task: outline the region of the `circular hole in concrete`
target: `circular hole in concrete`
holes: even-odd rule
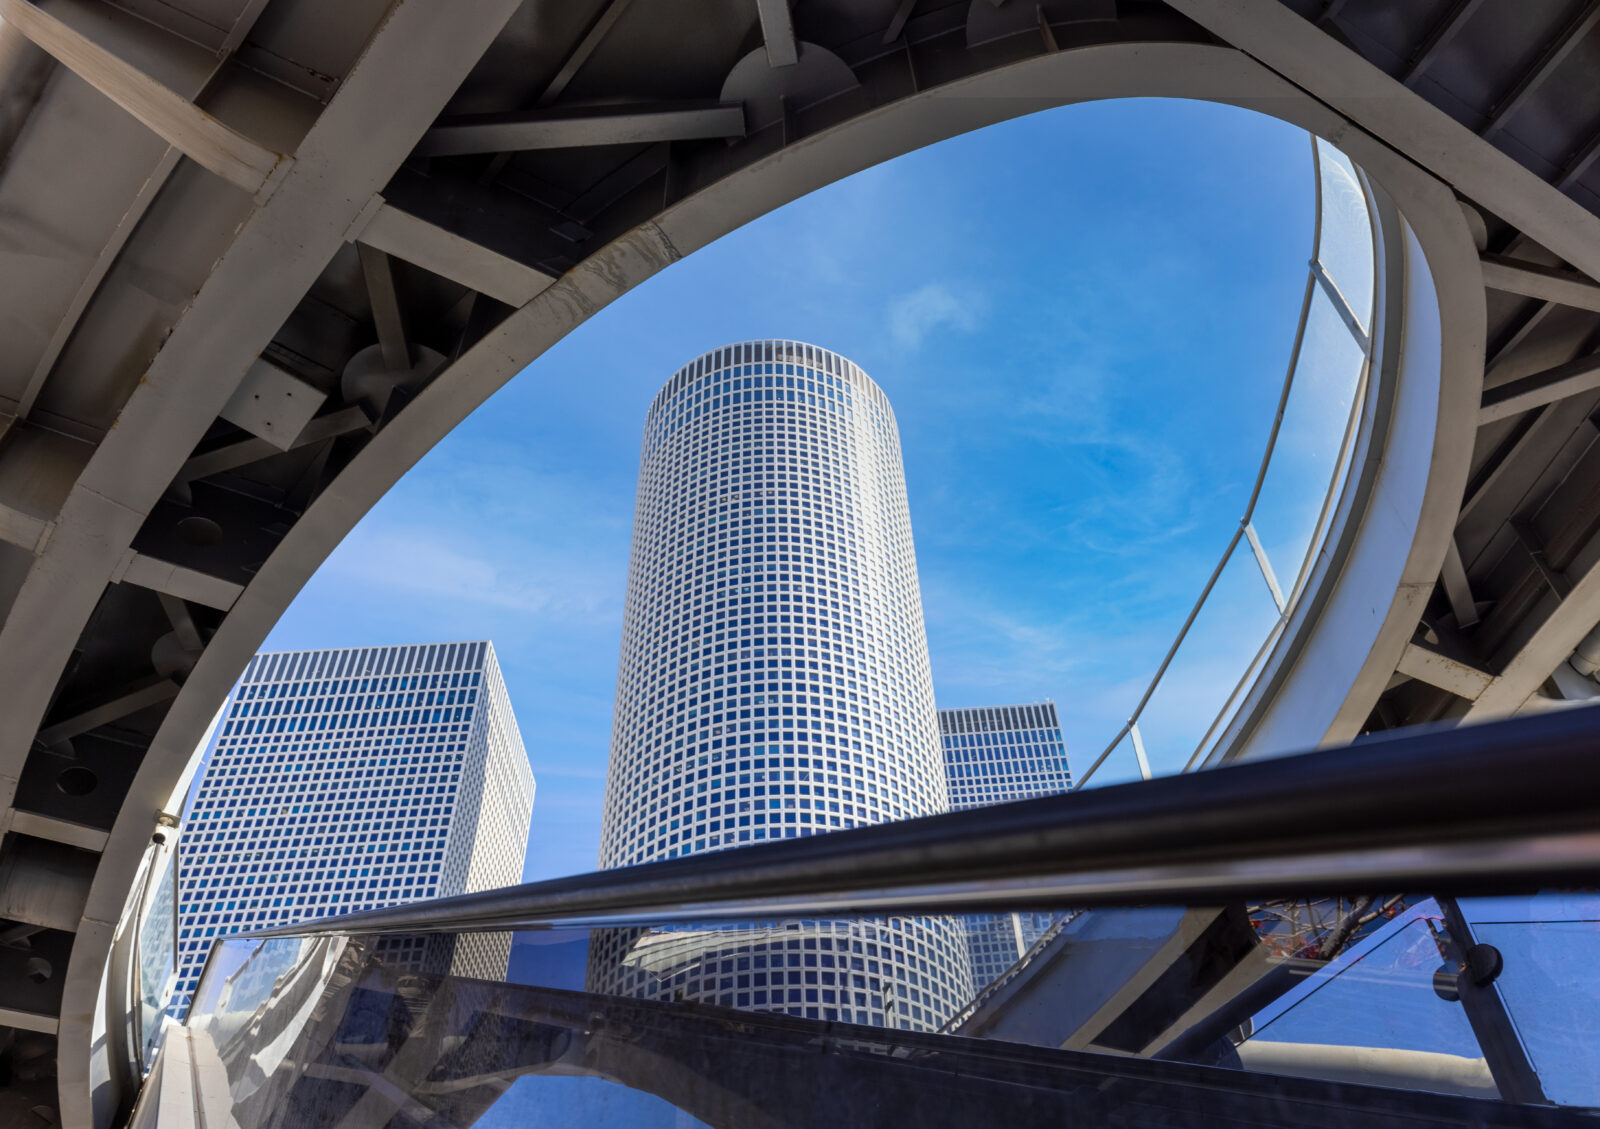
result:
[[[98,784],[97,775],[91,770],[80,765],[66,768],[57,776],[57,786],[64,793],[70,796],[84,796],[94,791]]]
[[[195,546],[209,546],[217,544],[223,539],[223,530],[215,521],[201,516],[189,516],[177,522],[177,532],[188,543]]]

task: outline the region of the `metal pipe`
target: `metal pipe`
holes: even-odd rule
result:
[[[1592,678],[1600,667],[1600,624],[1597,624],[1578,645],[1569,659],[1569,665],[1580,674]]]
[[[1105,904],[1191,903],[1250,898],[1333,896],[1354,889],[1411,889],[1450,894],[1600,883],[1600,733],[1593,714],[1570,710],[1448,730],[1405,733],[1352,746],[699,856],[684,858],[278,927],[253,936],[394,931],[497,929],[544,922],[630,923],[926,913]]]

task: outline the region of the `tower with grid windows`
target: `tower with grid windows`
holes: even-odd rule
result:
[[[217,937],[319,917],[511,885],[521,880],[536,786],[491,642],[471,642],[257,654],[251,661],[226,710],[182,831],[179,847],[177,978],[172,1005],[180,1013],[192,997],[207,953]],[[488,979],[504,978],[510,954],[509,933],[462,937],[443,958],[447,971]],[[437,965],[439,952],[392,955]]]
[[[1059,720],[1053,701],[1031,704],[939,710],[938,718],[952,810],[960,810],[1070,791],[1071,775]],[[981,991],[1011,968],[1061,914],[1048,911],[968,915],[964,919],[975,987]]]
[[[897,426],[885,394],[859,367],[837,354],[796,341],[753,341],[715,350],[683,366],[653,399],[645,422],[600,854],[602,867],[633,864],[943,812],[948,804]],[[796,922],[672,932],[607,931],[591,950],[592,988],[915,1029],[934,1029],[972,995],[964,938],[957,924],[933,918],[876,922]]]

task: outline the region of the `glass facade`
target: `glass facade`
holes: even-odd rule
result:
[[[884,393],[858,367],[839,355],[798,342],[758,340],[712,351],[679,370],[654,399],[645,423],[600,856],[605,868],[942,812],[948,805],[897,427]],[[770,942],[745,937],[767,980],[759,1004],[751,983],[748,1006],[826,1018],[931,1030],[972,995],[964,940],[947,924],[907,920],[887,923],[779,923]],[[592,954],[597,990],[634,993],[670,990],[739,1006],[739,970],[725,937],[706,935],[717,968],[675,967],[665,988],[645,964],[660,943],[637,933],[617,933]],[[803,964],[806,951],[862,959],[861,975],[841,984],[839,970]],[[789,980],[790,944],[802,960]]]
[[[180,841],[178,904],[178,979],[172,1005],[180,1011],[188,1004],[214,939],[231,934],[313,918],[504,886],[520,881],[536,786],[491,644],[480,642],[260,654],[252,660],[229,706]],[[455,947],[456,971],[470,976],[503,977],[509,955],[507,943],[492,938]]]
[[[940,710],[938,716],[952,810],[958,810],[1070,791],[1071,775],[1056,709],[1052,702]],[[1006,973],[1061,915],[1052,911],[968,915],[965,919],[974,985],[979,992]]]

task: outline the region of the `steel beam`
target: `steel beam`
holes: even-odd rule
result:
[[[1497,104],[1480,132],[1485,139],[1491,139],[1504,128],[1506,123],[1538,89],[1600,21],[1600,0],[1589,0],[1568,25],[1559,32],[1546,47],[1535,64]]]
[[[1484,254],[1481,259],[1485,284],[1488,288],[1600,313],[1600,285],[1582,274],[1496,255]]]
[[[1456,540],[1452,537],[1441,572],[1441,581],[1455,618],[1457,630],[1470,627],[1479,622],[1476,604]]]
[[[201,571],[168,562],[129,550],[120,570],[112,578],[113,583],[124,582],[224,611],[231,608],[244,586]]]
[[[77,736],[170,699],[177,694],[179,688],[176,682],[164,678],[128,691],[108,701],[41,730],[38,735],[38,743],[49,747],[62,740]]]
[[[26,549],[37,553],[48,536],[50,523],[45,520],[0,502],[0,540]]]
[[[632,0],[611,0],[565,59],[536,102],[536,106],[546,106],[556,101],[614,26],[630,4]]]
[[[424,136],[416,151],[419,156],[459,155],[649,143],[677,140],[736,138],[745,136],[744,110],[740,103],[683,106],[609,106],[569,110],[487,115],[443,121]]]
[[[798,64],[798,47],[795,38],[788,0],[755,0],[769,64],[776,69]]]
[[[358,243],[357,248],[384,363],[394,373],[405,373],[412,367],[411,352],[407,337],[405,322],[388,254],[370,244]]]
[[[1563,258],[1585,273],[1600,278],[1600,218],[1354,52],[1350,51],[1278,0],[1167,0],[1167,4],[1224,41],[1242,50],[1452,186],[1546,247],[1559,248]]]
[[[1600,565],[1590,567],[1583,577],[1571,585],[1567,594],[1502,667],[1499,673],[1475,700],[1463,717],[1467,720],[1485,720],[1514,714],[1535,694],[1554,668],[1568,658],[1589,631],[1600,619]]]
[[[229,471],[285,453],[284,449],[264,439],[250,438],[194,456],[185,462],[176,476],[176,481],[186,483]],[[309,420],[287,449],[294,450],[323,440],[370,427],[372,421],[360,406],[351,406]]]
[[[9,831],[55,842],[83,850],[98,852],[103,850],[109,837],[105,831],[71,821],[19,809],[12,812]]]
[[[1600,387],[1600,353],[1594,353],[1551,368],[1499,385],[1484,392],[1478,416],[1480,426]]]
[[[1470,701],[1476,699],[1491,682],[1493,676],[1466,663],[1413,642],[1407,645],[1397,666],[1399,672]]]
[[[379,208],[359,234],[359,241],[464,285],[515,308],[521,307],[556,281],[544,273],[386,203]]]
[[[1454,4],[1436,24],[1411,56],[1398,77],[1404,83],[1408,84],[1423,73],[1441,49],[1449,43],[1454,36],[1483,4],[1484,0],[1455,0]]]
[[[280,164],[290,160],[242,135],[94,41],[55,15],[56,10],[87,7],[79,0],[58,0],[49,11],[28,0],[0,0],[0,16],[28,36],[34,43],[202,167],[252,193],[261,190]]]

